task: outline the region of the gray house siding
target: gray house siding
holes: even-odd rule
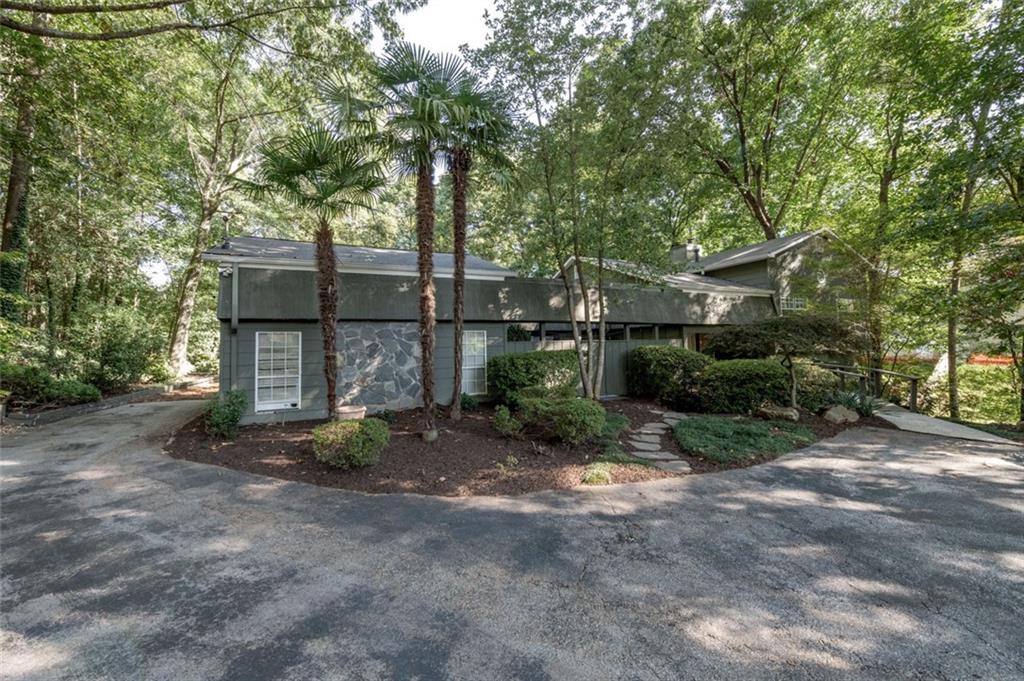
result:
[[[243,423],[324,418],[326,411],[321,345],[313,271],[236,267],[221,277],[218,313],[221,320],[221,390],[235,388],[244,392],[249,403]],[[344,404],[367,406],[369,412],[409,408],[421,403],[418,331],[418,304],[416,278],[353,273],[339,275],[338,394]],[[743,323],[774,314],[770,298],[688,293],[670,289],[616,286],[608,288],[606,319],[612,324],[633,323],[652,331],[656,325],[671,325],[680,339],[653,341],[680,343],[688,333],[714,325]],[[512,351],[540,349],[540,343],[506,343],[507,324],[517,321],[565,325],[569,316],[563,284],[553,280],[512,278],[503,281],[471,280],[466,283],[466,329],[487,331],[488,358]],[[301,331],[300,407],[256,412],[256,333],[263,331]],[[454,342],[451,317],[452,281],[436,279],[438,320],[435,355],[435,397],[445,405],[452,395]],[[630,341],[609,341],[604,394],[622,394],[625,389],[626,353],[633,347],[651,342],[637,339]],[[238,304],[232,316],[232,278],[238,274]],[[545,350],[572,346],[571,341],[547,342]],[[679,325],[686,325],[687,334],[682,333]]]

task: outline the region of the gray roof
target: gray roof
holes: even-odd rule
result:
[[[293,260],[297,265],[315,262],[315,245],[310,242],[254,237],[239,236],[229,238],[220,245],[205,251],[204,258],[211,260],[268,260],[278,264],[287,264]],[[352,268],[380,269],[390,271],[417,272],[417,252],[408,250],[372,248],[363,246],[335,245],[334,249],[338,262],[339,269]],[[467,273],[494,276],[514,276],[515,273],[492,262],[467,253],[466,260]],[[433,262],[435,270],[449,272],[454,269],[454,258],[452,253],[434,252]]]
[[[699,261],[688,263],[688,269],[692,271],[710,271],[768,259],[773,257],[800,244],[814,236],[819,235],[820,231],[803,232],[762,242],[728,250],[701,257]]]
[[[609,269],[641,280],[690,292],[747,295],[772,295],[772,290],[749,286],[726,280],[692,273],[663,271],[652,266],[613,259],[604,259],[604,266]],[[596,264],[596,259],[590,258],[580,259],[589,264]]]

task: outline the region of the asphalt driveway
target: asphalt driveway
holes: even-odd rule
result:
[[[159,447],[172,427],[196,412],[196,403],[167,402],[126,406],[7,437],[2,447],[2,677],[9,680],[96,679],[166,680],[349,679],[575,679],[940,678],[1021,679],[1024,673],[1024,458],[1011,447],[880,430],[852,431],[766,466],[645,484],[510,498],[447,499],[410,496],[370,496],[268,479],[163,457]]]

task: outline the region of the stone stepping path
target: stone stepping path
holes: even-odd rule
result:
[[[671,430],[674,425],[687,417],[682,413],[671,411],[665,411],[652,409],[651,414],[660,419],[644,424],[638,429],[632,431],[627,445],[631,448],[631,455],[650,462],[659,469],[679,474],[690,473],[691,469],[688,463],[679,459],[676,455],[662,449],[662,438],[671,434]]]

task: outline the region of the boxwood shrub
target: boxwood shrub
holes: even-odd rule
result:
[[[701,373],[713,361],[710,357],[684,348],[667,345],[649,345],[638,347],[630,353],[627,374],[627,388],[630,395],[639,398],[658,399],[670,404],[677,409],[697,409],[696,391]]]
[[[522,353],[512,353],[491,358],[487,363],[488,381],[493,398],[502,403],[516,405],[519,392],[526,388],[539,387],[555,390],[571,388],[575,388],[579,380],[578,364],[575,350],[559,350]]]
[[[312,432],[314,453],[318,461],[344,469],[360,467],[375,464],[379,459],[380,453],[389,442],[390,436],[387,423],[375,417],[355,420],[333,421],[316,427]]]
[[[816,413],[834,403],[834,396],[839,388],[839,382],[836,376],[830,371],[821,367],[805,363],[796,363],[797,381],[797,398],[798,404],[812,413]]]
[[[756,410],[765,402],[788,404],[788,371],[776,360],[736,359],[714,362],[705,369],[699,387],[700,402],[704,411],[715,413],[750,413]]]
[[[577,446],[602,435],[606,419],[605,409],[593,400],[574,397],[566,399],[522,398],[519,416],[525,425],[537,431],[543,436],[558,440],[572,446]]]

